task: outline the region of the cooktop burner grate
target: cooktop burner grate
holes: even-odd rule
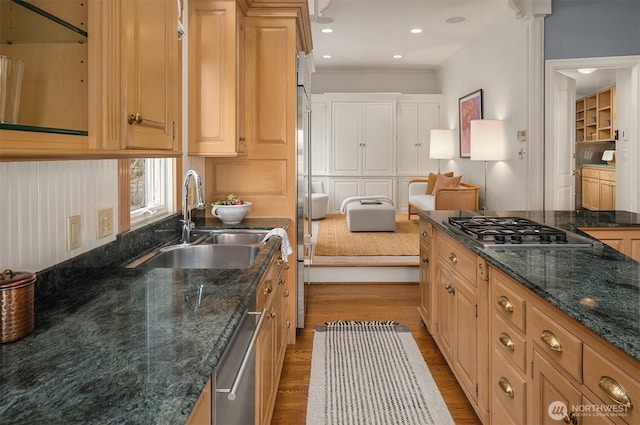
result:
[[[587,238],[582,238],[577,235],[571,234],[560,229],[542,224],[528,219],[517,217],[452,217],[448,219],[450,225],[479,241],[484,245],[573,245],[592,245]]]

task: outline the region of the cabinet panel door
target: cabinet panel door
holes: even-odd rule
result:
[[[419,160],[417,155],[419,144],[419,137],[418,130],[419,126],[418,113],[418,103],[410,102],[399,102],[397,108],[397,169],[398,173],[404,173],[414,175],[418,174]]]
[[[126,116],[139,117],[139,122],[134,121],[127,126],[126,148],[174,149],[174,137],[179,130],[176,126],[176,111],[180,111],[178,99],[179,63],[178,55],[179,49],[176,29],[177,11],[175,2],[164,0],[147,0],[145,1],[126,1],[123,10],[127,25],[124,50],[126,71]]]
[[[327,161],[327,154],[329,150],[327,135],[327,102],[311,102],[311,157],[312,167],[311,171],[312,175],[322,175],[327,174],[328,170]]]
[[[360,180],[356,179],[331,179],[330,182],[330,210],[335,213],[339,212],[343,200],[350,197],[359,195]]]
[[[358,175],[362,173],[360,167],[363,149],[362,120],[362,110],[360,102],[333,102],[331,106],[332,158],[332,172],[337,174]]]
[[[476,295],[473,289],[465,284],[461,279],[454,277],[455,281],[454,286],[455,292],[453,296],[455,300],[455,335],[454,362],[458,380],[470,399],[476,402],[477,396],[475,388],[478,381],[478,367],[477,363],[478,355],[477,334],[478,330],[476,312]]]
[[[436,268],[436,278],[438,306],[437,319],[437,338],[438,344],[444,356],[447,360],[451,360],[453,354],[455,337],[455,319],[456,315],[455,308],[455,298],[451,293],[449,288],[454,285],[453,274],[438,261]]]
[[[393,179],[367,179],[362,181],[363,186],[360,195],[370,196],[381,195],[393,199]]]
[[[418,104],[418,145],[419,143],[417,158],[417,173],[421,176],[425,176],[437,169],[437,160],[429,160],[430,138],[430,130],[439,128],[439,107],[437,103],[429,103],[423,102]]]
[[[605,180],[600,180],[600,203],[599,210],[615,210],[615,192],[616,184],[617,183]]]
[[[566,417],[568,419],[571,414],[571,406],[579,405],[581,398],[580,392],[562,376],[562,374],[549,363],[534,349],[533,354],[533,392],[532,397],[533,403],[532,407],[533,423],[543,425],[556,425]]]
[[[582,177],[582,206],[587,209],[594,210],[599,209],[600,201],[600,188],[599,179],[595,179],[590,177]]]
[[[391,102],[379,103],[372,103],[365,103],[363,107],[364,124],[364,161],[362,170],[364,174],[393,174],[395,161],[395,146],[393,122],[393,105]]]

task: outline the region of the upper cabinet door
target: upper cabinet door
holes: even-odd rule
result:
[[[234,0],[191,0],[188,5],[189,9],[189,62],[188,66],[189,96],[189,116],[188,120],[189,136],[188,151],[190,155],[213,156],[234,156],[245,148],[244,138],[240,135],[244,126],[241,105],[242,80],[240,72],[243,60],[242,53],[243,38],[242,15]]]
[[[171,0],[123,1],[123,17],[126,21],[123,50],[125,74],[124,92],[126,109],[126,137],[124,145],[125,149],[152,149],[171,150],[177,148],[180,104],[179,89],[179,48],[176,1]]]

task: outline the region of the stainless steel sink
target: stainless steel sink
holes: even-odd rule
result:
[[[139,260],[129,265],[130,268],[138,267],[151,268],[195,268],[246,269],[251,265],[260,251],[260,247],[256,245],[230,245],[203,244],[199,245],[175,245],[163,248],[156,253]]]
[[[207,232],[209,234],[202,239],[197,243],[228,245],[251,245],[260,243],[268,232],[266,231],[242,230],[219,230]]]

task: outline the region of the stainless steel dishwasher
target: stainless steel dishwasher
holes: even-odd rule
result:
[[[230,344],[225,350],[214,373],[215,390],[212,402],[214,425],[246,425],[255,423],[255,349],[256,341],[266,316],[266,310],[259,312],[246,310],[241,323],[236,330]]]

